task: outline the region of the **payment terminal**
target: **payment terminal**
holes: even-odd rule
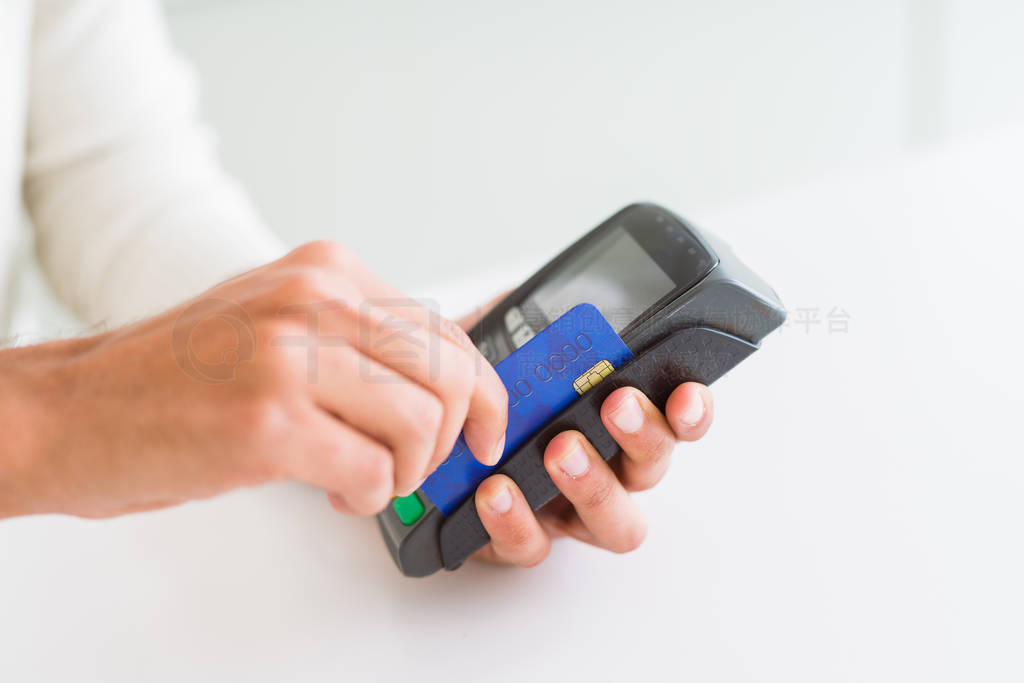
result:
[[[543,466],[544,448],[555,435],[570,428],[582,432],[606,461],[618,453],[618,446],[602,425],[599,410],[604,399],[619,386],[637,387],[662,410],[672,389],[687,380],[711,384],[756,350],[763,338],[785,321],[786,313],[775,291],[721,243],[661,206],[645,203],[628,206],[569,246],[497,305],[468,334],[496,370],[511,395],[505,453],[498,465],[490,469],[475,460],[461,437],[447,460],[411,495],[393,500],[377,517],[385,542],[401,572],[409,576],[426,576],[442,568],[453,570],[490,540],[476,512],[473,494],[478,483],[492,472],[512,477],[535,511],[560,494]]]

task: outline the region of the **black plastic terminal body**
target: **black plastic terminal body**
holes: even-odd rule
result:
[[[506,310],[523,302],[530,293],[578,249],[625,221],[671,221],[711,256],[693,278],[648,309],[623,329],[621,335],[635,358],[579,398],[522,445],[494,471],[513,478],[534,511],[540,509],[560,493],[543,466],[543,452],[551,438],[570,428],[583,432],[606,461],[619,453],[619,448],[600,421],[600,407],[605,398],[618,387],[631,386],[643,391],[662,410],[672,390],[682,382],[695,381],[710,385],[755,351],[764,337],[783,323],[787,315],[776,293],[725,246],[663,208],[650,204],[633,204],[616,214],[558,255],[486,315],[468,334],[477,345],[502,324]],[[442,568],[453,570],[490,540],[475,509],[474,496],[470,495],[447,517],[426,501],[426,512],[412,527],[403,525],[390,506],[377,516],[387,546],[400,570],[407,576],[427,576]]]

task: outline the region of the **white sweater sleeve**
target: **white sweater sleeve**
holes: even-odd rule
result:
[[[198,119],[196,78],[171,47],[156,0],[37,0],[32,44],[24,197],[34,228],[39,259],[57,294],[85,321],[117,324],[159,311],[232,275],[281,255],[284,246],[263,226],[240,188],[225,175],[214,155],[211,136]]]

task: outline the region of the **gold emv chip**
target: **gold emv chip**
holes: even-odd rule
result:
[[[573,386],[577,393],[581,395],[599,383],[613,372],[614,368],[608,360],[601,360],[583,373],[573,381]]]

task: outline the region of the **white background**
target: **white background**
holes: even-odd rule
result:
[[[374,267],[405,288],[437,298],[451,315],[512,280],[621,205],[639,197],[661,201],[718,234],[781,292],[792,321],[747,363],[716,385],[717,422],[705,441],[680,448],[667,480],[641,499],[652,523],[647,544],[622,557],[560,542],[546,564],[529,572],[472,565],[421,581],[398,577],[372,523],[338,517],[316,492],[290,485],[247,491],[170,510],[101,522],[56,518],[16,519],[0,523],[0,680],[619,680],[766,681],[1020,681],[1024,637],[1021,529],[1024,511],[1019,354],[1024,167],[1022,10],[1010,2],[708,3],[505,5],[259,1],[171,3],[173,33],[199,66],[227,164],[246,181],[266,216],[289,242],[327,236],[352,244]],[[829,329],[833,308],[849,314],[847,330]]]
[[[568,0],[512,3],[313,0],[178,0],[169,6],[173,34],[204,77],[206,110],[222,135],[224,160],[245,182],[271,224],[291,243],[331,235],[353,246],[379,272],[402,287],[489,268],[495,262],[514,262],[527,252],[542,258],[621,206],[639,198],[655,199],[688,214],[817,176],[828,169],[896,156],[918,147],[1024,119],[1024,4],[1010,0],[863,0],[857,3],[809,0],[702,2]]]

